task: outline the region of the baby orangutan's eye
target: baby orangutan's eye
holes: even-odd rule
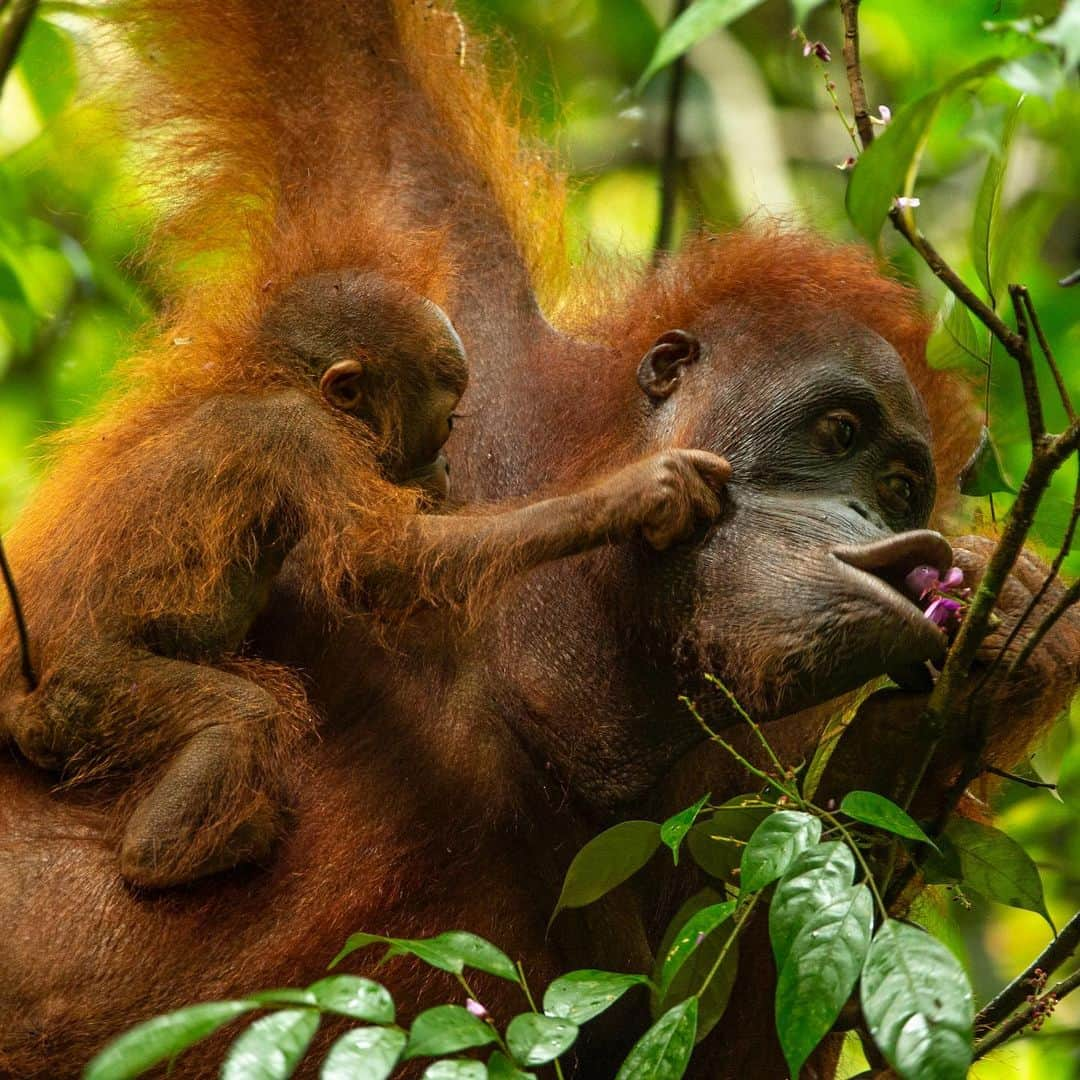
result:
[[[834,412],[821,417],[816,423],[813,430],[813,442],[820,451],[829,455],[838,457],[846,454],[853,448],[858,430],[858,419],[848,412]]]

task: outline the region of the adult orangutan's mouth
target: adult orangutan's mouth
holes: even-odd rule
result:
[[[939,533],[929,530],[917,530],[899,534],[866,544],[834,548],[831,553],[837,564],[836,568],[846,583],[900,621],[904,652],[918,653],[916,660],[940,660],[947,648],[948,638],[902,590],[905,577],[918,566],[929,565],[944,574],[952,564],[952,548]]]

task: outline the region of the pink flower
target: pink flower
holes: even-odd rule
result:
[[[803,54],[805,58],[812,54],[824,62],[831,62],[831,52],[823,42],[806,40],[803,46]]]
[[[474,999],[468,998],[465,1006],[468,1012],[474,1016],[482,1020],[486,1020],[490,1018],[490,1014],[486,1008],[480,1003]]]
[[[925,609],[924,614],[928,619],[944,629],[959,622],[962,606],[959,601],[945,596],[939,596]]]

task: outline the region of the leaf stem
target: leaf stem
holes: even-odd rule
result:
[[[752,912],[762,894],[760,892],[754,894],[740,912],[736,914],[731,932],[710,970],[706,976],[699,990],[693,996],[700,999],[719,970],[730,949]]]

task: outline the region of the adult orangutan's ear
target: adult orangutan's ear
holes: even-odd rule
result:
[[[641,360],[637,373],[637,381],[644,392],[655,400],[664,400],[674,392],[685,368],[696,361],[700,354],[700,344],[696,337],[685,331],[676,329],[665,332],[652,345]]]
[[[333,407],[346,412],[354,412],[359,406],[364,397],[365,389],[365,365],[358,359],[349,359],[332,364],[323,374],[320,381],[320,391],[327,402]]]

